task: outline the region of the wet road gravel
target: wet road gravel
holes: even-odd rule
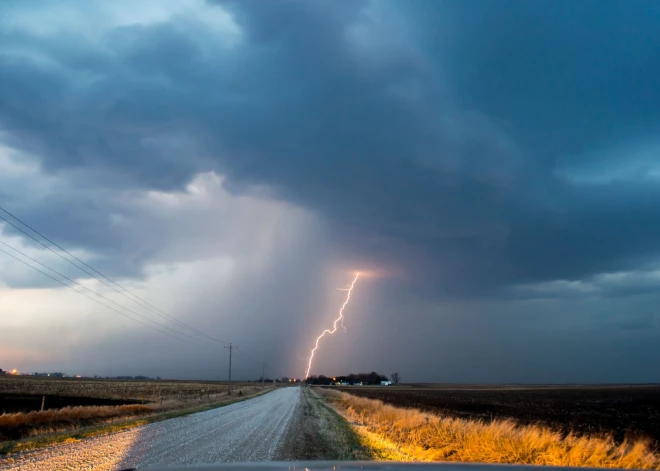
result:
[[[139,468],[160,465],[193,465],[223,462],[268,461],[281,454],[285,436],[290,433],[293,419],[300,413],[301,405],[300,387],[279,389],[258,397],[216,409],[160,422],[114,434],[22,453],[0,461],[0,470],[88,470],[111,471],[134,467]]]

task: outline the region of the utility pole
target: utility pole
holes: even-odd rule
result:
[[[231,376],[232,356],[232,350],[235,348],[239,348],[236,346],[232,346],[234,345],[230,343],[228,347],[227,346],[223,347],[229,349],[229,370],[228,391],[228,395],[231,395]]]
[[[265,383],[265,362],[262,361],[262,389],[266,388],[265,387],[264,385]]]

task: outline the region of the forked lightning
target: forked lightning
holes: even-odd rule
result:
[[[358,280],[360,273],[358,272],[350,285],[344,290],[347,291],[347,296],[339,312],[338,318],[334,321],[332,330],[326,329],[318,336],[315,343],[315,347],[312,349],[307,369],[305,373],[305,379],[309,377],[309,373],[311,369],[313,359],[315,353],[318,348],[320,340],[325,334],[333,334],[336,332],[338,322],[343,328],[343,316],[344,310],[349,302],[350,301],[351,293],[357,280]]]

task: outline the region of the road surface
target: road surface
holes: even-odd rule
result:
[[[10,459],[0,460],[0,470],[88,470],[111,471],[134,467],[145,467],[157,465],[181,465],[208,464],[222,462],[269,461],[281,455],[286,436],[292,432],[290,425],[301,408],[301,390],[297,387],[280,388],[265,395],[220,408],[160,422],[114,434],[56,446],[17,455]]]

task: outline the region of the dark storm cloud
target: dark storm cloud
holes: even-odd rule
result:
[[[428,48],[439,57],[443,57],[462,103],[479,109],[491,116],[503,118],[515,124],[517,138],[538,155],[552,160],[608,146],[636,137],[654,135],[660,120],[660,109],[657,105],[658,93],[654,78],[660,73],[660,59],[655,52],[660,38],[658,26],[660,7],[655,3],[639,1],[624,2],[610,1],[557,2],[544,0],[538,2],[506,1],[480,1],[477,6],[463,2],[451,2],[451,38],[430,44]],[[447,10],[438,2],[438,15]]]
[[[27,33],[8,28],[1,32],[0,77],[0,122],[10,144],[35,154],[51,173],[86,167],[117,174],[116,186],[180,189],[195,173],[212,168],[228,176],[227,187],[237,193],[250,192],[254,184],[271,186],[273,195],[312,209],[328,221],[328,236],[348,261],[399,268],[443,293],[471,293],[509,283],[585,277],[601,272],[635,268],[658,255],[660,192],[656,179],[643,175],[590,185],[568,177],[585,159],[598,174],[598,155],[615,145],[623,150],[606,158],[626,160],[627,146],[650,139],[660,120],[660,92],[653,78],[660,74],[658,5],[646,2],[494,2],[388,3],[256,2],[217,2],[231,13],[242,32],[234,44],[206,29],[178,20],[142,25],[122,26],[101,35],[99,42],[85,42],[68,32],[38,43]],[[90,235],[88,245],[104,240]]]

